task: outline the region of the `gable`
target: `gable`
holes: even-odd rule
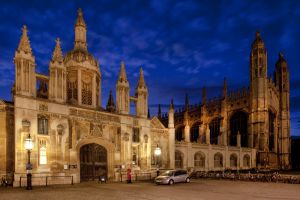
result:
[[[166,128],[156,116],[155,116],[151,119],[150,126],[152,128],[161,129],[165,129]]]

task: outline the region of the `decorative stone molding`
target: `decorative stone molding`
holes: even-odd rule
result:
[[[48,105],[44,104],[39,104],[39,110],[42,111],[48,111]]]

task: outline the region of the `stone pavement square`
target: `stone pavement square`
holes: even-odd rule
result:
[[[121,183],[113,183],[99,184],[95,182],[87,182],[73,185],[64,185],[44,187],[36,187],[31,191],[27,191],[23,188],[0,188],[0,200],[61,200],[82,200],[80,199],[89,200],[152,200],[220,200],[232,200],[236,199],[249,200],[261,200],[265,199],[300,200],[300,185],[277,183],[263,183],[235,181],[213,180],[192,180],[192,183],[186,183],[176,184],[172,186],[166,185],[157,185],[147,182],[136,182],[131,184]]]

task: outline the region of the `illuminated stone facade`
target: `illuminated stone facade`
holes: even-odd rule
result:
[[[81,10],[79,10],[75,26],[75,37],[74,48],[63,56],[58,38],[49,65],[49,76],[36,73],[36,65],[25,26],[14,58],[15,68],[15,83],[13,89],[13,103],[0,101],[0,153],[1,157],[0,172],[4,174],[14,173],[14,185],[18,187],[20,178],[26,175],[27,152],[24,147],[24,142],[30,133],[35,145],[31,153],[33,184],[44,184],[46,176],[74,176],[74,183],[94,179],[99,176],[105,176],[112,180],[118,180],[120,172],[130,168],[134,171],[147,172],[156,169],[157,165],[164,169],[181,168],[200,170],[246,169],[265,166],[280,167],[288,167],[290,151],[289,87],[287,64],[282,55],[276,65],[276,83],[267,78],[266,51],[262,40],[258,34],[252,46],[251,59],[251,88],[232,94],[228,94],[225,80],[222,99],[206,100],[205,90],[203,90],[202,105],[190,106],[187,98],[185,109],[175,112],[172,101],[168,115],[148,118],[148,92],[142,68],[134,96],[130,96],[130,87],[126,74],[125,63],[121,63],[120,71],[116,85],[116,105],[110,92],[106,108],[102,108],[101,96],[102,78],[99,62],[88,52],[86,38],[86,26]],[[160,147],[163,153],[158,157],[154,156],[155,147]],[[135,114],[130,114],[130,102],[135,103]],[[240,120],[239,125],[233,120]],[[271,127],[269,120],[273,122]]]
[[[274,79],[267,77],[267,51],[259,32],[258,31],[252,45],[250,56],[250,87],[233,92],[228,93],[226,79],[224,79],[223,88],[221,97],[207,100],[205,87],[203,87],[201,104],[193,105],[189,105],[188,96],[186,96],[185,107],[175,111],[175,127],[176,148],[175,159],[178,166],[197,168],[209,170],[220,169],[243,169],[253,167],[261,168],[286,169],[290,168],[290,114],[289,73],[287,62],[281,52],[276,63],[274,75]],[[168,115],[162,115],[159,108],[159,117],[164,124],[168,125]]]
[[[99,64],[93,56],[88,52],[86,40],[86,26],[81,9],[79,10],[75,26],[75,37],[74,48],[63,56],[58,38],[49,65],[49,76],[41,74],[35,72],[36,65],[27,33],[27,27],[23,26],[23,31],[19,45],[16,51],[14,60],[16,73],[13,91],[13,103],[1,103],[1,129],[0,139],[5,145],[1,155],[4,159],[0,167],[2,173],[14,172],[14,185],[19,185],[19,178],[26,175],[27,152],[23,144],[29,133],[35,145],[31,153],[31,158],[33,178],[33,184],[45,184],[45,176],[73,176],[74,182],[95,179],[102,175],[112,180],[117,180],[119,172],[131,168],[135,171],[148,171],[156,167],[153,151],[157,146],[159,139],[168,136],[168,129],[160,125],[158,118],[148,119],[148,91],[144,77],[143,70],[141,69],[134,96],[130,96],[130,87],[127,77],[124,63],[121,63],[120,73],[116,85],[116,107],[111,93],[106,108],[101,108],[101,84],[102,78]],[[169,151],[168,137],[164,147],[160,147],[165,150],[162,155],[165,160],[163,163],[165,168],[172,168],[170,156],[175,153]],[[132,101],[136,106],[136,114],[130,114],[130,105]],[[5,120],[9,118],[15,121]]]

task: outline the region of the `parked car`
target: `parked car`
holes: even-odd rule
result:
[[[175,183],[184,182],[188,183],[190,182],[190,178],[186,170],[168,170],[159,176],[155,178],[155,183],[158,184],[166,184],[173,185]]]

